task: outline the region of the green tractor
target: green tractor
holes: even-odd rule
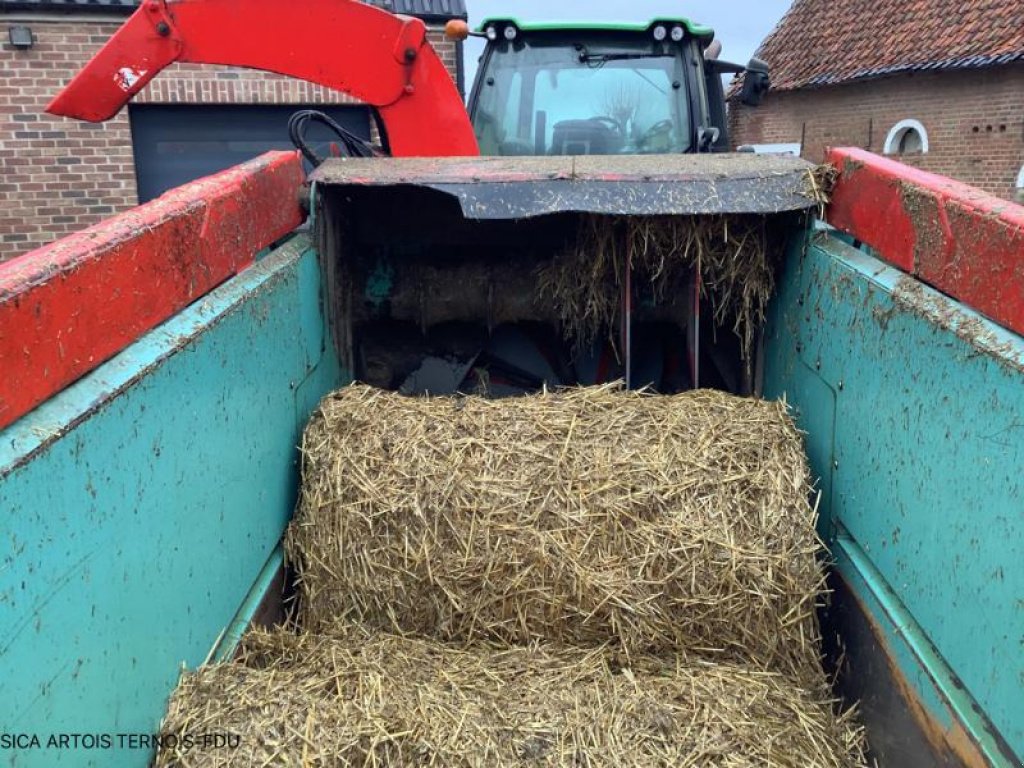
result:
[[[482,155],[516,156],[529,155],[647,154],[721,152],[730,150],[722,74],[745,74],[741,99],[747,105],[758,105],[769,85],[767,64],[753,58],[746,67],[717,60],[721,49],[712,29],[684,19],[658,19],[642,24],[562,23],[525,23],[513,18],[486,19],[476,33],[487,41],[468,106]]]

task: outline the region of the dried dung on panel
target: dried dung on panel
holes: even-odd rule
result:
[[[682,650],[749,662],[759,668],[785,671],[805,681],[821,680],[815,603],[823,585],[807,470],[800,439],[782,403],[740,398],[712,390],[665,396],[622,391],[610,385],[492,401],[476,397],[407,398],[356,384],[326,397],[303,436],[303,483],[299,508],[286,539],[288,555],[300,574],[300,625],[317,632],[341,617],[386,630],[458,641],[490,640],[518,644],[540,641],[580,645],[613,643],[626,654]]]
[[[782,675],[680,658],[634,657],[629,668],[618,667],[602,649],[488,648],[457,649],[430,640],[408,639],[335,627],[331,637],[258,632],[248,635],[240,661],[203,669],[186,677],[172,698],[162,735],[228,733],[239,736],[238,749],[163,750],[156,761],[158,768],[221,768],[227,766],[446,766],[452,768],[546,766],[593,768],[629,766],[774,766],[778,768],[851,768],[865,764],[862,735],[849,714],[837,717],[826,697],[797,687]]]

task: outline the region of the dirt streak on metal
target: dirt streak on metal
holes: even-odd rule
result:
[[[734,153],[723,154],[563,156],[541,157],[401,158],[328,160],[310,175],[311,180],[329,185],[368,184],[452,184],[481,182],[567,180],[626,181],[690,181],[698,179],[759,179],[793,175],[799,177],[815,166],[807,161],[789,156]]]
[[[981,318],[962,311],[950,300],[926,288],[918,279],[903,275],[898,281],[892,293],[893,301],[897,308],[917,314],[927,319],[942,329],[952,332],[960,339],[981,353],[991,358],[1000,365],[1019,373],[1024,373],[1024,359],[1016,346],[1008,341],[1000,341]]]
[[[913,253],[915,266],[935,259],[937,254],[943,253],[946,247],[945,239],[939,231],[943,218],[938,199],[929,191],[908,183],[900,183],[900,195],[903,208],[912,223],[916,239]]]

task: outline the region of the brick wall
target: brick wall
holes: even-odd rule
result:
[[[0,49],[0,182],[0,262],[137,204],[133,150],[127,109],[105,124],[90,124],[44,114],[46,104],[120,25],[121,20],[19,21],[6,17],[0,25],[3,45]],[[140,103],[335,104],[355,103],[342,94],[318,86],[267,73],[221,67],[175,65],[167,69],[135,100]],[[31,27],[37,39],[34,47],[23,51],[7,46],[7,28],[17,22]],[[430,39],[453,74],[456,67],[456,46],[443,40],[441,31],[431,31]]]
[[[803,143],[803,155],[812,160],[821,160],[825,147],[847,145],[861,147],[882,154],[889,130],[902,119],[914,119],[923,124],[929,137],[929,153],[901,155],[898,159],[922,169],[954,177],[1012,201],[1017,195],[1016,180],[1024,162],[1024,63],[978,70],[908,74],[816,89],[769,93],[761,107],[751,109],[734,102],[731,109],[732,139],[736,144]]]

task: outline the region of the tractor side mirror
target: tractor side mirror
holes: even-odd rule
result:
[[[765,62],[753,57],[748,64],[744,74],[744,80],[741,95],[741,101],[744,105],[755,107],[761,104],[770,87],[769,68]]]

